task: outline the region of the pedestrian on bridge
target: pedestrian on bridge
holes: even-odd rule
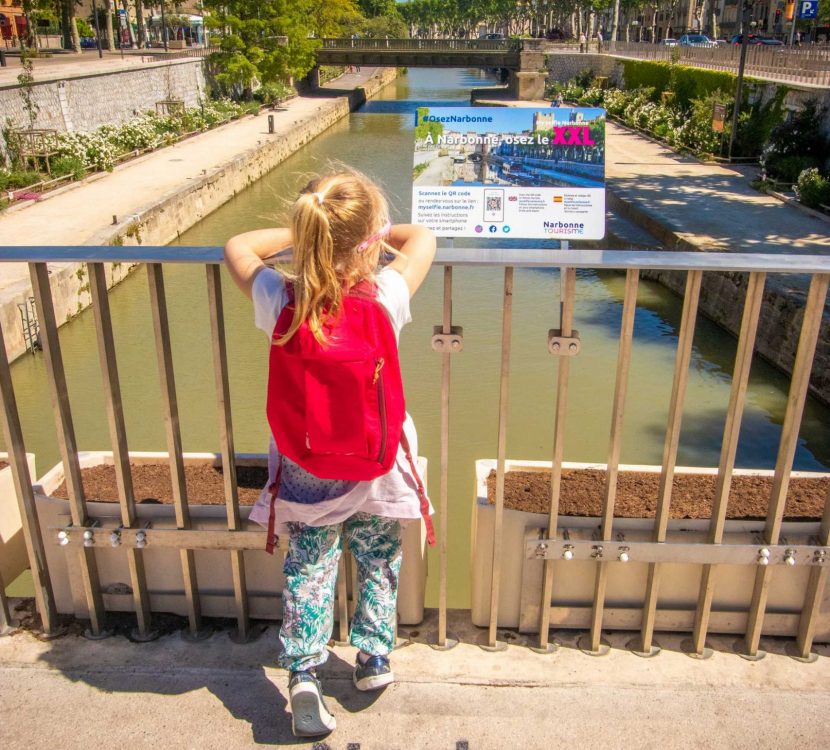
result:
[[[344,538],[355,558],[358,578],[356,607],[349,640],[358,650],[352,679],[358,691],[378,690],[394,682],[389,656],[395,645],[398,580],[402,558],[401,525],[423,519],[431,545],[435,539],[430,517],[433,511],[416,468],[417,438],[411,418],[405,412],[397,345],[400,330],[410,321],[410,299],[424,280],[434,257],[436,242],[433,232],[416,225],[391,225],[386,199],[375,184],[360,173],[342,170],[310,181],[293,204],[289,227],[251,231],[231,238],[225,246],[225,263],[235,284],[253,301],[256,325],[270,337],[270,361],[266,412],[272,435],[269,452],[269,480],[249,518],[268,527],[268,551],[273,551],[276,531],[285,541],[283,612],[278,663],[288,671],[293,733],[300,737],[322,736],[334,730],[336,722],[324,702],[315,669],[328,659],[327,645],[332,634],[335,585]],[[291,248],[292,270],[280,271],[265,266],[263,260]],[[381,256],[393,259],[381,269]]]

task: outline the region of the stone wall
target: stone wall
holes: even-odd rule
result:
[[[607,55],[592,53],[581,53],[575,52],[571,54],[551,54],[546,57],[546,67],[548,71],[548,78],[550,82],[566,82],[574,78],[586,69],[590,69],[594,76],[601,76],[612,77],[615,73],[615,68],[621,67],[618,60]]]
[[[90,131],[105,123],[119,124],[146,110],[155,110],[156,102],[168,99],[184,100],[186,106],[196,106],[206,95],[206,83],[203,59],[188,59],[159,63],[149,63],[144,67],[55,80],[37,81],[32,86],[33,99],[38,109],[34,127],[64,131]],[[14,127],[29,127],[29,119],[21,95],[21,85],[0,86],[0,110],[5,128],[7,117]],[[5,146],[0,135],[0,150]]]

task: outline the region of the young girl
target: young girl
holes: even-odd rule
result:
[[[388,657],[394,646],[397,586],[401,560],[401,522],[416,521],[432,511],[404,449],[399,446],[391,470],[373,480],[357,481],[319,478],[280,452],[272,436],[269,454],[269,483],[249,516],[264,525],[276,523],[276,533],[288,538],[285,560],[280,665],[290,671],[289,687],[293,730],[296,736],[317,736],[334,730],[336,721],[324,704],[315,671],[329,657],[326,648],[333,626],[333,603],[339,558],[344,536],[357,563],[358,596],[349,642],[358,648],[353,681],[359,690],[376,690],[394,681]],[[370,289],[384,310],[396,338],[410,318],[409,301],[426,276],[435,254],[436,239],[428,229],[413,225],[390,225],[387,202],[378,188],[366,176],[354,171],[341,171],[316,178],[302,190],[292,209],[289,228],[264,229],[237,235],[225,244],[225,263],[234,281],[253,301],[256,325],[272,338],[271,346],[284,347],[299,330],[310,332],[323,348],[337,334],[338,316],[350,291]],[[293,272],[284,274],[265,266],[262,260],[290,247],[293,253]],[[401,442],[417,456],[416,437],[411,419],[406,416]],[[395,260],[379,270],[381,252],[391,252]]]

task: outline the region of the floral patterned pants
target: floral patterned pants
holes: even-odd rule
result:
[[[350,633],[350,643],[368,654],[386,655],[394,648],[398,580],[402,558],[401,549],[401,529],[399,521],[359,512],[341,524],[315,527],[299,523],[288,523],[290,534],[284,565],[283,619],[279,637],[283,648],[279,658],[279,665],[291,671],[310,669],[324,663],[328,657],[327,644],[332,634],[335,586],[344,536],[357,564],[357,600]]]

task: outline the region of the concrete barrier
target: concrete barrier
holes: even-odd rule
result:
[[[63,464],[58,464],[48,471],[35,485],[35,500],[58,612],[86,619],[89,613],[80,581],[76,545],[61,547],[57,543],[56,529],[69,524],[69,500],[52,497],[53,493],[64,480]],[[403,537],[403,557],[398,594],[399,622],[403,625],[419,624],[423,619],[426,576],[426,532],[422,521],[405,525]],[[263,550],[245,550],[246,578],[251,617],[259,619],[280,619],[282,615],[281,593],[284,583],[280,550],[272,556],[264,552],[265,534],[263,530],[262,538]],[[188,615],[187,602],[184,593],[178,549],[148,547],[143,554],[152,611]],[[236,617],[236,610],[230,556],[226,550],[196,550],[194,554],[203,614],[212,617]],[[95,556],[106,609],[110,611],[135,611],[127,559],[123,549],[96,546]],[[190,502],[189,506],[193,529],[228,529],[225,505],[203,505]],[[138,520],[152,524],[153,528],[176,528],[174,505],[138,504],[136,510]],[[107,528],[121,525],[119,503],[87,502],[89,518]],[[81,468],[113,463],[112,452],[83,452],[78,455]],[[221,466],[221,459],[214,453],[184,453],[184,464]],[[168,453],[130,453],[131,463],[168,465]],[[245,454],[237,456],[237,466],[267,466],[267,455]],[[239,506],[244,530],[260,530],[261,526],[247,519],[252,506]],[[426,459],[419,458],[419,467],[426,483]]]

